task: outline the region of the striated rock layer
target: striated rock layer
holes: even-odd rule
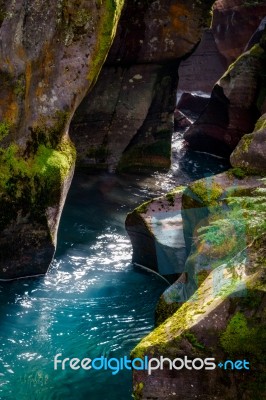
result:
[[[0,161],[1,165],[0,178],[0,279],[8,279],[45,273],[52,259],[56,244],[57,229],[62,209],[71,179],[75,162],[75,150],[68,136],[69,125],[76,108],[95,80],[112,42],[124,0],[107,0],[103,2],[83,0],[50,1],[38,0],[27,2],[20,0],[13,2],[1,0],[0,5]]]
[[[186,133],[184,137],[193,148],[224,156],[229,156],[236,146],[243,135],[252,131],[258,116],[262,114],[265,101],[265,78],[264,74],[266,58],[265,53],[265,34],[261,39],[259,44],[254,45],[251,49],[242,54],[229,68],[227,71],[214,87],[211,96],[209,104],[195,123]]]
[[[127,2],[120,21],[117,35],[104,68],[94,89],[83,102],[73,122],[71,130],[71,135],[77,147],[79,164],[87,168],[106,169],[122,171],[141,171],[153,168],[169,168],[170,164],[171,144],[171,136],[173,129],[173,114],[176,102],[177,72],[180,59],[191,52],[200,40],[204,29],[210,24],[209,11],[213,1],[197,2],[190,0],[169,0],[165,1],[157,0],[149,0],[144,2]]]

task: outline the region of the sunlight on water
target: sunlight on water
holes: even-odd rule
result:
[[[129,356],[130,352],[140,339],[152,330],[154,310],[159,297],[166,287],[163,281],[151,274],[144,274],[134,270],[130,263],[132,249],[124,227],[126,213],[148,198],[156,196],[190,180],[201,177],[213,170],[217,172],[225,168],[205,155],[186,154],[181,138],[174,148],[172,170],[167,174],[157,173],[150,177],[121,178],[106,174],[99,177],[85,176],[77,176],[74,181],[64,211],[60,228],[57,256],[45,277],[0,285],[0,316],[1,320],[0,343],[0,400],[131,400],[131,371],[122,371],[118,376],[112,376],[110,371],[53,371],[53,358],[58,353],[62,353],[64,357],[93,358],[103,355],[107,357],[118,357]]]

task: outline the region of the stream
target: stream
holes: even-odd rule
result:
[[[129,356],[130,352],[139,341],[153,329],[155,306],[160,296],[167,287],[165,282],[151,273],[144,273],[134,269],[131,264],[132,248],[124,227],[125,214],[147,199],[162,194],[178,185],[225,170],[228,166],[219,159],[202,153],[188,152],[183,148],[181,135],[176,134],[173,149],[173,166],[169,173],[154,173],[151,177],[137,176],[119,176],[106,174],[95,176],[77,172],[74,178],[61,219],[56,256],[46,276],[36,279],[29,279],[0,284],[0,400],[131,400],[132,382],[131,372],[125,370],[114,376],[108,371],[54,370],[53,360],[56,354],[62,353],[64,357],[74,358],[119,357]]]

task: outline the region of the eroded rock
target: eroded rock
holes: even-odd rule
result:
[[[196,3],[191,0],[178,2],[171,0],[164,1],[156,0],[150,0],[143,2],[127,2],[118,29],[118,33],[98,81],[93,91],[85,100],[77,116],[73,122],[71,136],[77,146],[79,164],[92,169],[104,169],[134,172],[156,169],[166,169],[170,168],[171,146],[171,137],[174,126],[173,115],[176,103],[177,73],[178,67],[181,57],[190,53],[199,41],[204,29],[210,22],[210,16],[209,11],[213,1],[209,0],[205,2]],[[87,141],[79,138],[86,132]],[[94,144],[91,149],[90,141]]]
[[[0,195],[1,212],[0,225],[0,280],[45,273],[52,259],[56,244],[57,229],[63,205],[72,177],[75,161],[75,150],[68,136],[69,125],[76,108],[96,78],[113,40],[124,0],[99,2],[93,2],[85,0],[50,1],[36,0],[29,2],[20,0],[15,2],[1,1],[0,38],[0,160],[1,164]]]
[[[215,369],[211,372],[203,369],[169,368],[169,362],[165,362],[164,370],[154,368],[149,375],[146,371],[134,371],[134,390],[138,399],[192,399],[196,397],[202,399],[235,399],[239,394],[248,400],[265,395],[265,367],[261,357],[265,350],[265,227],[264,221],[265,216],[265,184],[261,178],[247,177],[242,180],[234,178],[233,171],[213,178],[212,184],[205,180],[195,182],[187,189],[182,201],[186,209],[194,204],[194,217],[191,224],[193,241],[191,252],[186,264],[186,270],[177,283],[168,289],[157,313],[161,317],[168,318],[141,342],[132,352],[132,358],[154,358],[166,357],[171,360],[186,358],[192,360],[211,357],[215,358]],[[232,365],[223,364],[225,360],[243,359],[243,355],[246,360],[256,368],[249,372],[249,380],[242,371],[235,369],[230,372],[229,379],[227,368],[232,369]],[[188,293],[187,299],[179,295]],[[198,215],[198,209],[205,212]],[[176,365],[181,365],[179,359]]]
[[[242,169],[243,173],[254,174],[258,174],[265,175],[266,173],[266,114],[263,114],[257,122],[253,133],[244,135],[240,142],[230,157],[231,163],[233,167]]]
[[[236,146],[241,138],[244,134],[252,131],[259,114],[262,112],[262,106],[265,100],[265,83],[263,79],[263,72],[265,68],[265,51],[264,42],[261,40],[261,46],[257,44],[250,50],[246,52],[231,65],[227,71],[214,87],[209,104],[194,125],[188,130],[184,136],[192,148],[213,153],[218,155],[229,156]]]

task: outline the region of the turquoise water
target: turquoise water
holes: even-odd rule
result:
[[[131,371],[124,371],[115,376],[109,371],[53,371],[53,358],[58,353],[62,353],[64,357],[92,358],[101,356],[112,357],[129,356],[131,350],[141,338],[153,328],[153,317],[156,301],[166,287],[163,281],[151,275],[138,272],[130,265],[131,257],[131,246],[124,228],[125,213],[148,196],[146,191],[113,177],[105,176],[96,178],[83,176],[75,179],[66,204],[60,228],[58,248],[56,258],[47,275],[42,278],[20,281],[0,285],[0,316],[1,320],[0,345],[0,400],[58,400],[89,399],[124,400],[131,399]]]
[[[132,377],[130,371],[124,371],[115,376],[109,371],[53,371],[53,357],[59,353],[70,358],[120,357],[127,356],[140,339],[152,330],[154,310],[159,297],[167,287],[163,281],[151,274],[142,274],[130,265],[132,249],[124,228],[124,224],[126,213],[144,200],[169,190],[174,186],[216,172],[224,170],[225,166],[218,160],[205,155],[193,153],[187,154],[181,146],[180,152],[177,144],[174,155],[173,170],[168,174],[155,174],[150,178],[120,178],[110,175],[103,175],[98,177],[86,176],[76,176],[72,185],[63,214],[59,232],[58,248],[54,262],[45,277],[14,282],[0,285],[0,400],[131,400]]]

